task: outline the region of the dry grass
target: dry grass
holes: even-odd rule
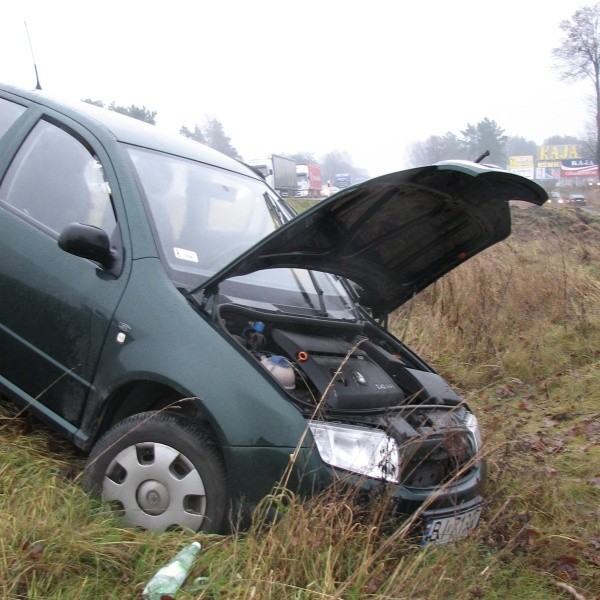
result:
[[[333,491],[303,503],[288,492],[272,499],[280,518],[269,526],[259,517],[251,531],[230,536],[194,536],[204,544],[187,587],[178,597],[228,599],[407,599],[468,598],[501,599],[596,598],[600,589],[600,263],[600,221],[574,211],[542,211],[518,211],[515,236],[452,273],[392,318],[393,329],[461,389],[483,425],[489,469],[486,505],[481,524],[469,539],[444,547],[419,548],[403,528],[389,528],[385,495],[374,499],[369,511],[351,494]],[[135,598],[153,573],[190,539],[181,533],[155,534],[123,529],[103,507],[88,499],[74,480],[84,460],[29,417],[17,416],[4,404],[0,413],[0,500],[0,598]]]
[[[470,388],[496,381],[500,378],[516,378],[530,381],[539,379],[593,360],[597,345],[600,311],[600,219],[587,224],[579,219],[576,212],[537,214],[533,211],[517,209],[515,227],[519,234],[461,266],[420,295],[414,306],[406,305],[393,316],[390,326],[422,355],[431,359],[451,379],[460,386]]]

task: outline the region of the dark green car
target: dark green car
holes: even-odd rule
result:
[[[378,177],[340,192],[298,217],[253,170],[196,142],[89,104],[70,104],[36,93],[0,86],[0,392],[33,412],[90,455],[85,472],[85,487],[121,507],[126,523],[160,531],[175,526],[218,532],[228,529],[232,515],[255,505],[281,481],[305,495],[344,480],[366,491],[383,486],[390,490],[399,514],[408,514],[426,503],[424,541],[442,542],[462,536],[475,526],[481,510],[484,473],[477,420],[459,396],[425,362],[381,326],[388,314],[445,273],[510,234],[509,199],[543,204],[546,192],[527,179],[473,163],[449,162]]]

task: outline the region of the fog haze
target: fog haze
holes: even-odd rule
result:
[[[333,150],[348,152],[356,166],[365,169],[373,176],[407,167],[407,145],[434,135],[460,131],[486,117],[497,122],[507,135],[522,136],[539,144],[552,135],[582,135],[590,114],[587,98],[593,91],[591,83],[567,84],[559,80],[551,53],[563,37],[558,25],[587,3],[575,1],[509,0],[494,4],[465,0],[416,3],[337,1],[293,3],[273,0],[205,2],[193,1],[149,2],[47,2],[27,0],[4,7],[0,30],[0,82],[33,89],[36,80],[24,23],[28,26],[42,86],[48,92],[77,99],[88,98],[125,105],[142,105],[157,112],[157,125],[178,132],[181,126],[203,125],[206,115],[217,117],[239,153],[247,160],[271,153],[313,152],[317,158]]]

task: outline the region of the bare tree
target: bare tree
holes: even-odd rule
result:
[[[600,101],[600,2],[590,6],[583,7],[575,12],[570,20],[561,20],[560,27],[564,34],[561,45],[553,51],[562,80],[570,82],[588,78],[593,81],[595,93],[595,101],[594,105],[596,129],[595,142],[595,156],[596,164],[600,164]]]

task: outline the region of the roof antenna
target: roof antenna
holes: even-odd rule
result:
[[[30,47],[36,78],[36,89],[38,90],[42,90],[41,85],[39,79],[38,72],[31,42],[31,40],[27,26],[27,24],[25,20],[25,27]]]
[[[487,150],[482,154],[473,162],[478,163],[479,163],[485,158],[490,155],[490,152],[491,151]]]

